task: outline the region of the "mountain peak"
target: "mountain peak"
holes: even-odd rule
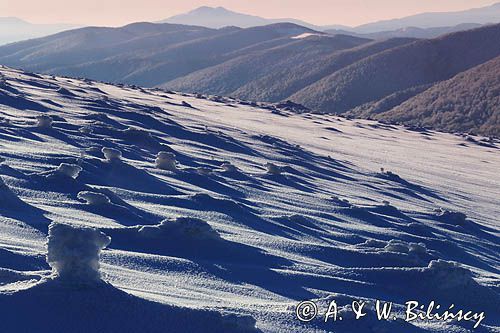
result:
[[[232,12],[224,7],[220,6],[219,7],[201,6],[189,12],[190,14],[197,13],[203,13],[222,12],[227,13]]]
[[[314,29],[320,28],[308,23],[293,19],[268,19],[257,16],[236,12],[221,6],[215,7],[205,6],[201,6],[189,12],[177,15],[161,21],[158,23],[169,23],[191,25],[201,26],[218,29],[228,26],[234,26],[244,28],[268,25],[270,24],[284,22],[290,22]]]

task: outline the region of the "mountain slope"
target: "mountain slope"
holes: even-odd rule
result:
[[[176,25],[160,25],[148,23],[137,23],[118,28],[110,28],[90,27],[68,31],[46,37],[5,46],[0,49],[0,61],[5,64],[22,67],[32,70],[51,72],[63,72],[65,68],[82,64],[95,62],[119,54],[123,56],[146,54],[155,50],[159,47],[164,48],[170,45],[214,35],[217,31],[205,28]]]
[[[500,56],[486,63],[459,74],[451,79],[438,84],[387,112],[380,114],[376,118],[394,122],[400,122],[412,125],[427,126],[441,130],[458,132],[471,132],[500,137]]]
[[[280,72],[293,72],[297,67],[318,59],[344,49],[350,49],[368,42],[370,40],[347,36],[333,36],[315,35],[305,38],[288,39],[287,44],[251,52],[242,52],[243,54],[219,65],[195,72],[162,85],[166,88],[189,92],[201,92],[210,94],[229,95],[253,100],[266,101],[280,101],[280,98],[264,98],[269,86],[263,85],[256,90],[243,92],[246,86],[251,85],[256,81],[269,74]],[[277,83],[282,82],[279,78]]]
[[[258,71],[259,75],[253,77],[253,71],[260,66],[258,59],[252,54],[223,63],[221,65],[190,74],[163,85],[165,88],[191,92],[220,93],[251,100],[276,102],[288,99],[292,94],[341,69],[364,58],[385,50],[412,42],[414,39],[394,39],[378,42],[368,42],[363,39],[351,39],[346,36],[338,36],[327,41],[335,43],[342,40],[361,43],[360,46],[334,52],[301,58],[300,61],[295,61],[282,68],[273,67],[271,71],[263,67]],[[304,39],[298,46],[321,42],[326,42],[324,37],[311,36]],[[248,68],[253,80],[245,80],[239,77],[237,73],[242,68]],[[238,78],[237,83],[229,88],[224,84],[234,77]],[[221,87],[223,88],[215,92],[214,87]]]
[[[0,63],[30,70],[56,74],[91,78],[107,81],[138,84],[146,86],[152,86],[163,83],[196,70],[225,61],[231,52],[274,40],[279,46],[281,38],[283,43],[289,40],[285,38],[314,31],[303,27],[287,23],[246,29],[230,28],[216,30],[200,27],[164,24],[138,23],[119,28],[87,28],[70,31],[43,38],[6,46],[0,48]]]
[[[346,332],[464,333],[475,323],[468,321],[405,321],[403,312],[407,300],[455,306],[459,310],[484,311],[485,317],[477,332],[494,332],[500,329],[498,275],[500,197],[499,140],[489,142],[433,131],[417,131],[370,121],[341,119],[333,115],[297,114],[272,105],[252,106],[234,99],[214,98],[35,74],[0,67],[0,105],[0,310],[4,332],[68,333],[101,332],[272,332]],[[297,305],[304,300],[314,301],[323,314],[334,299],[340,307],[344,320],[325,322],[322,315],[305,324],[296,318]],[[374,301],[392,302],[398,320],[376,320]],[[349,309],[354,300],[366,301],[366,316],[356,321]],[[91,283],[100,276],[107,283]]]
[[[305,88],[290,97],[291,99],[308,107],[323,112],[342,113],[362,104],[381,99],[395,92],[448,79],[461,72],[492,59],[500,54],[500,43],[494,42],[500,39],[500,25],[494,25],[467,31],[447,35],[436,39],[418,41],[388,50],[357,62]]]

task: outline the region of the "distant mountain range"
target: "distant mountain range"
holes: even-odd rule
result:
[[[70,29],[76,28],[79,26],[64,24],[33,24],[14,17],[0,17],[0,45],[27,39],[36,38],[53,34]]]
[[[376,22],[362,25],[355,28],[355,32],[360,33],[369,33],[383,31],[389,31],[401,29],[408,27],[428,28],[448,26],[455,26],[464,23],[489,24],[500,22],[500,2],[489,6],[453,12],[445,12],[423,13],[398,19],[386,20]]]
[[[251,15],[235,12],[222,7],[213,7],[203,6],[186,13],[174,16],[156,23],[164,23],[190,25],[194,25],[217,29],[229,26],[234,26],[244,28],[268,25],[278,23],[292,23],[316,30],[325,30],[320,26],[303,21],[291,18],[273,19],[269,19]],[[350,27],[339,25],[334,25],[336,26],[325,27],[325,29],[347,29]]]
[[[202,26],[212,28],[221,28],[227,26],[236,26],[242,28],[267,25],[286,22],[293,23],[318,31],[339,30],[343,33],[366,34],[370,34],[384,32],[393,32],[393,36],[383,36],[386,37],[417,37],[421,38],[436,37],[438,32],[431,36],[428,34],[418,36],[419,32],[414,32],[414,35],[394,35],[398,31],[404,31],[405,29],[416,30],[425,30],[429,28],[439,28],[442,30],[448,27],[452,27],[459,26],[465,23],[479,25],[496,23],[500,23],[500,2],[489,6],[454,12],[445,12],[423,13],[402,18],[396,19],[379,21],[354,27],[338,25],[321,26],[290,18],[274,19],[269,19],[235,12],[222,7],[212,7],[204,6],[183,14],[177,15],[161,21],[158,23],[165,23]],[[449,32],[453,31],[444,31],[444,33]]]
[[[355,27],[336,25],[321,26],[291,18],[271,19],[235,12],[222,7],[214,7],[203,6],[183,14],[174,16],[155,23],[165,23],[198,26],[216,29],[227,27],[234,27],[245,28],[269,25],[279,23],[293,23],[313,30],[327,32],[333,34],[347,34],[363,38],[378,39],[384,39],[397,37],[432,38],[447,33],[469,29],[480,25],[496,23],[500,23],[500,2],[490,6],[456,12],[424,13],[393,20],[380,21]],[[43,37],[63,31],[77,28],[82,26],[63,24],[33,24],[14,17],[0,17],[0,45],[34,38]]]
[[[500,55],[500,24],[483,26],[475,29],[448,34],[434,39],[396,38],[374,40],[358,36],[329,34],[291,23],[282,23],[248,28],[228,27],[219,29],[173,24],[136,23],[120,28],[85,28],[62,32],[54,35],[0,47],[0,64],[38,72],[89,78],[98,80],[191,92],[231,96],[247,100],[277,102],[288,100],[301,104],[315,112],[333,113],[434,127],[450,131],[476,131],[481,134],[500,136],[498,93],[498,67],[496,62],[488,63]],[[446,109],[446,116],[439,113]],[[464,114],[464,108],[471,111]]]
[[[375,39],[379,40],[391,38],[405,37],[408,38],[434,38],[449,33],[473,29],[482,26],[482,24],[474,23],[464,23],[454,26],[425,28],[411,27],[407,27],[395,30],[391,30],[366,33],[358,33],[351,30],[335,29],[328,29],[324,32],[331,34],[345,34],[365,38]]]

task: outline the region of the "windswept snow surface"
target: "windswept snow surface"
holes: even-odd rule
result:
[[[255,320],[258,329],[264,332],[499,332],[499,289],[500,143],[494,140],[346,119],[330,115],[297,114],[268,105],[212,96],[190,95],[25,73],[12,69],[0,68],[0,332],[252,332]],[[101,252],[100,275],[104,281],[98,287],[71,288],[54,277],[45,259],[50,222],[89,228],[95,251],[108,243],[99,231],[112,238],[108,247]],[[459,308],[485,313],[486,318],[474,331],[472,322],[413,321],[378,321],[371,307],[367,317],[356,321],[347,307],[354,300],[391,301],[400,316],[406,301],[436,302],[447,308],[453,303]],[[295,317],[295,306],[303,300],[316,300],[322,314],[334,298],[345,316],[344,322],[326,322],[321,318],[302,324]],[[58,258],[69,258],[72,266],[78,253],[65,253],[65,245],[73,251],[84,250],[88,247],[64,244]],[[96,266],[95,256],[79,259]],[[84,233],[63,238],[81,241]]]

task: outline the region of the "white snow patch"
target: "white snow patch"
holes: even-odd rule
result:
[[[293,39],[304,39],[313,36],[317,36],[321,37],[326,35],[318,33],[317,33],[303,33],[301,34],[290,38]]]

